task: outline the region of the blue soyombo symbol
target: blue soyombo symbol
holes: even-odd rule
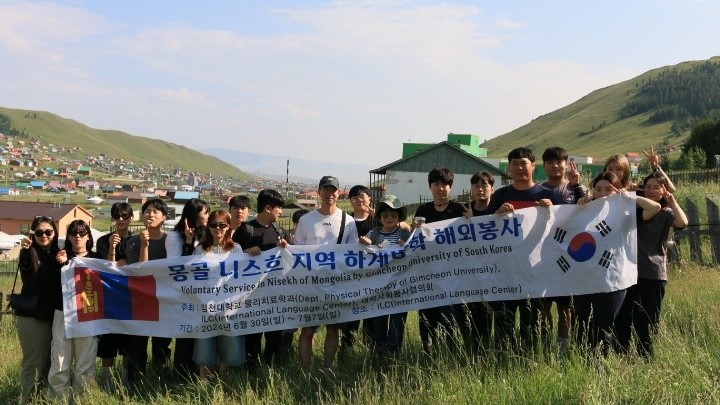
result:
[[[596,242],[593,236],[586,232],[581,232],[573,237],[569,244],[567,251],[570,256],[577,262],[583,262],[592,258],[596,251]]]

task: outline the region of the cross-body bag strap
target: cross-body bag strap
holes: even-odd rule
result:
[[[17,279],[19,274],[20,264],[18,260],[18,265],[16,271],[15,280],[14,278],[13,286],[11,292],[11,294],[14,294],[14,290],[16,286]]]
[[[342,219],[339,235],[337,240],[337,244],[341,244],[344,232],[346,219],[346,212],[344,211],[342,211]]]

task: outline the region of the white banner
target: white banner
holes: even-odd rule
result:
[[[349,321],[387,314],[466,302],[522,299],[528,297],[566,296],[624,289],[636,283],[637,264],[635,199],[632,195],[620,195],[594,201],[586,206],[564,205],[547,208],[526,208],[511,214],[457,219],[428,224],[416,231],[405,246],[371,247],[358,244],[345,245],[292,246],[287,249],[275,248],[255,257],[243,254],[176,257],[119,267],[105,260],[76,258],[62,272],[66,331],[69,337],[89,336],[110,333],[172,337],[207,337],[221,334],[233,335]]]

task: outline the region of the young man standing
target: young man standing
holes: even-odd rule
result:
[[[584,196],[586,192],[580,183],[580,174],[574,162],[569,162],[567,151],[560,147],[546,148],[542,156],[543,163],[547,176],[547,181],[540,186],[553,190],[561,196],[563,204],[576,204],[578,200]],[[551,331],[552,319],[551,308],[553,300],[556,304],[558,315],[558,339],[559,349],[558,356],[562,358],[568,349],[571,330],[573,309],[571,296],[563,296],[561,297],[552,297],[541,300],[542,314],[541,326],[543,330]],[[568,171],[568,162],[570,171]]]
[[[295,241],[296,245],[321,245],[347,243],[358,243],[358,235],[354,219],[337,207],[337,200],[339,196],[339,184],[338,179],[332,176],[323,176],[319,183],[318,190],[320,201],[320,208],[301,217],[296,230]],[[343,324],[328,324],[326,332],[326,338],[324,344],[324,350],[323,369],[330,372],[339,343],[339,329]],[[312,346],[315,330],[314,326],[302,327],[299,343],[300,361],[303,371],[310,372],[312,360]]]
[[[286,230],[279,226],[278,221],[282,214],[282,209],[285,203],[279,192],[269,189],[260,190],[257,199],[257,217],[245,225],[239,227],[233,234],[232,239],[241,246],[244,252],[253,255],[258,255],[263,251],[269,250],[278,247],[284,248],[288,246]],[[263,361],[268,364],[279,357],[283,351],[282,330],[245,335],[245,344],[248,366],[253,369],[259,366],[262,352]],[[261,352],[263,334],[265,338],[265,350]]]
[[[163,230],[163,224],[167,220],[168,210],[166,203],[158,197],[145,202],[142,206],[142,219],[147,229],[139,234],[131,236],[126,243],[126,260],[128,264],[167,258],[165,242],[167,236]],[[127,355],[129,359],[128,372],[128,379],[131,384],[138,383],[139,373],[144,373],[147,365],[147,336],[129,336],[127,343]],[[170,338],[161,338],[153,337],[152,342],[153,364],[165,364],[170,358]]]
[[[251,203],[248,197],[243,195],[238,195],[231,198],[228,202],[231,219],[230,229],[232,233],[241,225],[246,222],[249,215]]]
[[[532,207],[549,207],[553,205],[562,203],[560,196],[556,193],[535,183],[533,179],[535,168],[535,158],[531,150],[527,148],[521,147],[512,150],[508,155],[509,171],[513,181],[512,185],[503,187],[494,192],[487,212],[498,214],[510,213],[517,209]],[[502,348],[507,349],[518,348],[514,336],[514,330],[516,311],[520,312],[520,336],[525,345],[533,347],[536,340],[539,303],[537,299],[521,299],[519,300],[495,301],[491,302],[491,307],[493,311],[496,343]]]
[[[116,262],[118,267],[127,264],[125,244],[131,235],[129,227],[133,219],[133,210],[131,205],[126,202],[115,202],[111,208],[111,216],[114,223],[115,231],[98,238],[96,245],[97,254],[101,258]],[[102,366],[101,382],[104,389],[111,392],[113,384],[112,368],[118,353],[122,351],[126,337],[121,334],[105,334],[100,336],[98,344],[97,356],[101,358]],[[127,358],[123,358],[123,370],[121,376],[122,381],[127,379]]]
[[[454,179],[454,173],[449,168],[442,166],[437,166],[428,173],[428,183],[433,200],[418,207],[415,214],[415,218],[422,217],[428,223],[436,222],[463,216],[464,208],[461,204],[450,200],[452,186]],[[448,305],[432,308],[423,309],[419,311],[419,330],[424,352],[429,355],[432,349],[441,345],[445,342],[447,336],[455,336],[455,329],[458,324],[467,322],[461,317],[465,314],[461,305]],[[415,226],[419,226],[416,221]]]

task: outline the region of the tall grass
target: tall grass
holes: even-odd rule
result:
[[[422,355],[415,314],[410,314],[404,351],[395,359],[376,357],[360,342],[340,361],[334,378],[317,373],[308,378],[300,370],[295,353],[292,358],[273,367],[264,366],[252,375],[238,369],[222,382],[179,382],[167,371],[150,370],[139,392],[107,394],[94,386],[81,402],[109,404],[118,402],[164,404],[191,403],[278,403],[397,404],[472,403],[492,402],[507,403],[720,403],[720,315],[716,307],[720,299],[720,272],[690,263],[679,263],[671,267],[668,292],[665,302],[662,327],[656,342],[656,356],[647,362],[635,356],[623,357],[612,355],[605,359],[590,358],[575,350],[563,362],[557,362],[553,348],[533,354],[509,357],[491,350],[473,355],[448,347],[431,359]],[[0,323],[0,402],[12,402],[19,393],[20,352],[12,317],[5,315]],[[0,281],[2,291],[8,291],[12,278],[5,276]],[[319,364],[321,345],[316,344],[315,361]],[[317,343],[324,339],[321,332]]]

